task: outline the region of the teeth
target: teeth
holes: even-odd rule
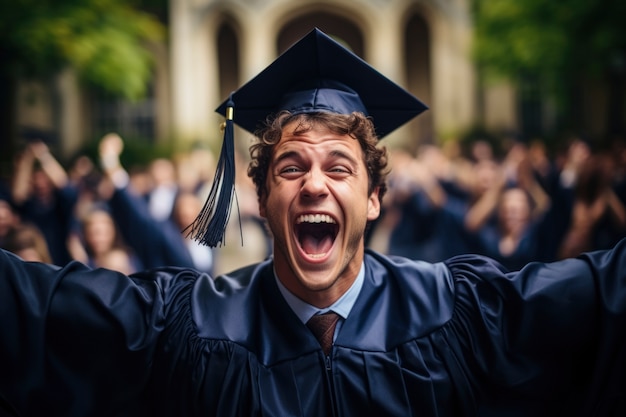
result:
[[[332,219],[329,215],[317,214],[306,214],[308,215],[303,215],[299,216],[297,220],[297,224],[304,223],[330,223],[332,224],[336,223],[333,218]]]

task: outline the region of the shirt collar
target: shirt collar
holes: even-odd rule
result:
[[[316,307],[305,302],[290,292],[280,281],[274,271],[274,277],[279,289],[285,300],[290,307],[302,322],[305,323],[315,314],[321,314],[332,311],[338,314],[341,318],[346,319],[355,303],[363,285],[365,272],[364,264],[362,262],[360,270],[355,280],[349,289],[336,301],[329,307],[322,309]]]

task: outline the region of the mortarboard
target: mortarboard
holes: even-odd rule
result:
[[[358,56],[316,28],[310,32],[281,55],[272,63],[251,80],[234,92],[215,110],[226,117],[224,140],[213,185],[205,205],[197,219],[188,227],[191,237],[203,244],[213,247],[223,243],[224,231],[229,218],[234,190],[234,152],[233,123],[252,133],[263,126],[267,118],[285,109],[295,114],[322,111],[343,114],[359,111],[372,118],[379,140],[428,108],[425,104],[383,75]]]

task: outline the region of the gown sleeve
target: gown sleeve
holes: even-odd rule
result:
[[[38,263],[23,262],[13,254],[0,250],[0,381],[0,412],[21,416],[42,415],[73,416],[100,415],[105,416],[142,415],[141,400],[149,374],[155,341],[163,322],[163,297],[159,280],[131,279],[118,273],[101,269],[91,270],[75,261],[62,268]]]
[[[176,266],[193,268],[194,264],[191,256],[184,243],[183,233],[169,220],[158,222],[150,216],[147,205],[141,198],[132,194],[128,188],[116,190],[109,202],[114,217],[125,239],[138,255],[143,265],[148,269],[169,266]]]
[[[502,411],[516,409],[520,415],[532,415],[534,409],[550,410],[551,415],[609,416],[626,415],[626,238],[612,250],[583,254],[577,258],[551,263],[531,263],[516,272],[508,272],[496,262],[485,257],[464,255],[446,261],[455,279],[456,303],[454,315],[445,329],[446,340],[476,402],[480,416],[512,415]]]

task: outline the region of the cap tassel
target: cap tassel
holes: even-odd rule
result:
[[[206,246],[215,247],[224,245],[225,232],[230,216],[232,200],[234,195],[239,215],[239,209],[235,189],[234,122],[233,124],[234,103],[231,96],[227,103],[227,107],[223,143],[212,186],[207,199],[202,209],[196,218],[184,231],[190,230],[185,235]]]

